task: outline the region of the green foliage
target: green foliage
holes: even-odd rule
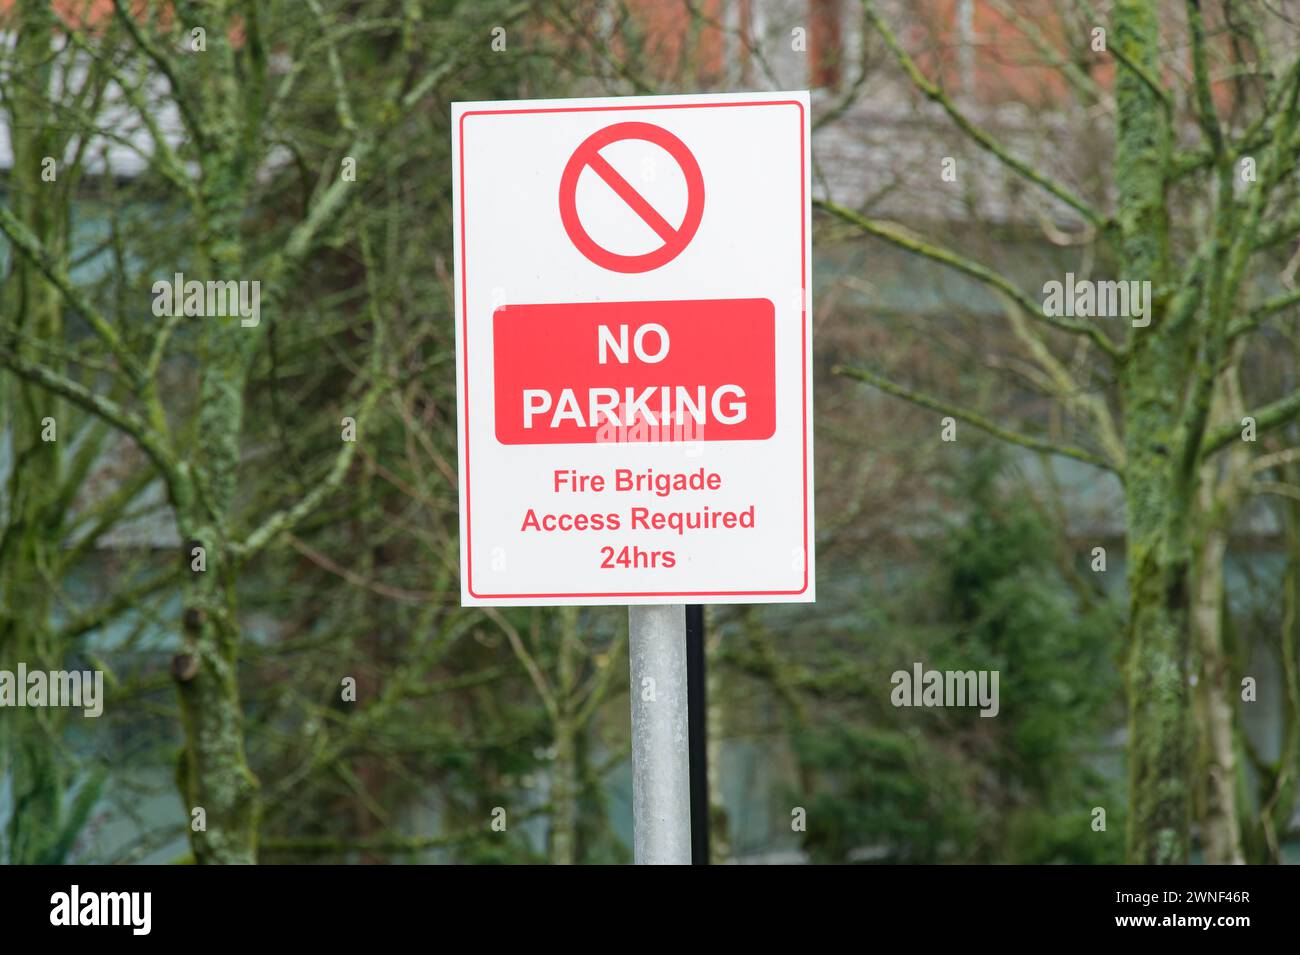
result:
[[[808,828],[802,846],[816,862],[846,862],[851,851],[865,849],[895,862],[932,863],[951,856],[955,846],[971,843],[979,830],[979,810],[961,798],[960,767],[915,731],[832,724],[826,728],[799,734],[791,741],[806,765],[814,768],[825,782],[807,802]]]
[[[1105,734],[1121,720],[1118,656],[1119,609],[1093,594],[1080,595],[1052,555],[1061,545],[1059,533],[1029,504],[998,456],[981,453],[951,483],[948,499],[961,504],[941,539],[925,541],[926,565],[864,594],[875,622],[886,605],[894,633],[874,633],[810,683],[823,703],[791,740],[806,777],[816,781],[812,794],[801,797],[810,812],[803,847],[818,861],[846,861],[852,854],[898,862],[1062,862],[1119,861],[1123,827],[1115,813],[1119,800],[1102,769]],[[1000,711],[995,718],[981,717],[977,708],[916,708],[887,706],[890,672],[910,669],[915,661],[928,670],[999,670]],[[1109,808],[1108,832],[1092,831],[1090,811],[1097,804]],[[845,692],[854,655],[860,662],[856,700]],[[800,805],[798,791],[787,796]]]

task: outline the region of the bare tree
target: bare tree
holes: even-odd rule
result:
[[[1221,545],[1206,546],[1240,494],[1238,473],[1260,465],[1255,438],[1281,429],[1300,415],[1300,391],[1243,389],[1238,372],[1252,348],[1269,348],[1263,332],[1275,318],[1294,314],[1300,292],[1261,293],[1278,249],[1300,236],[1295,168],[1300,151],[1300,58],[1293,42],[1268,43],[1279,26],[1266,10],[1229,3],[1216,8],[1213,37],[1199,0],[1179,5],[1148,0],[1114,0],[1107,25],[1086,3],[1075,4],[1083,22],[1103,32],[1067,33],[1058,51],[1074,85],[1091,84],[1072,51],[1100,38],[1116,70],[1113,97],[1101,103],[1111,127],[1115,155],[1101,186],[1089,197],[1053,170],[1024,161],[923,71],[872,0],[863,1],[873,27],[913,86],[983,152],[1052,200],[1095,236],[1097,250],[1115,264],[1116,279],[1151,283],[1150,321],[1136,321],[1117,339],[1097,320],[1064,317],[979,260],[854,209],[823,200],[821,209],[875,237],[958,271],[990,288],[1004,301],[1010,335],[1037,366],[1055,400],[1090,436],[1085,444],[1069,445],[998,423],[963,403],[919,391],[873,369],[845,367],[842,373],[1028,448],[1073,458],[1118,475],[1125,486],[1130,621],[1127,662],[1129,706],[1129,858],[1136,862],[1163,863],[1187,861],[1194,790],[1190,681],[1193,649],[1202,653],[1201,683],[1209,694],[1202,731],[1215,753],[1207,817],[1220,820],[1207,844],[1216,861],[1239,861],[1229,700],[1232,693],[1209,633],[1193,648],[1195,587],[1221,588]],[[1212,50],[1238,56],[1230,118],[1221,104],[1225,84],[1212,67]],[[1079,341],[1088,347],[1089,363],[1077,361]],[[1185,79],[1178,56],[1191,59]]]

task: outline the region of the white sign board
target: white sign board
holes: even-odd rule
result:
[[[453,104],[453,151],[462,602],[467,605],[534,605],[801,602],[814,600],[811,339],[810,134],[808,94],[799,92]]]

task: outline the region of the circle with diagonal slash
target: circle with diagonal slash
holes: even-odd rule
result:
[[[680,254],[695,235],[702,219],[704,204],[703,178],[696,158],[681,140],[661,127],[641,122],[624,122],[605,127],[590,136],[579,145],[566,165],[560,180],[559,199],[561,219],[568,236],[580,252],[594,263],[609,270],[627,273],[646,272],[667,264]],[[606,145],[628,139],[644,140],[660,147],[670,154],[681,169],[687,185],[687,206],[682,222],[674,228],[599,152]],[[579,177],[586,168],[592,169],[664,242],[660,247],[644,254],[626,255],[612,252],[593,240],[578,215],[576,196]]]

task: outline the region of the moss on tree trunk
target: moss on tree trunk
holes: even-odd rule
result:
[[[203,334],[206,357],[199,392],[197,448],[175,508],[190,568],[184,589],[184,658],[174,667],[185,739],[177,780],[189,813],[201,806],[206,817],[206,830],[191,829],[190,842],[197,863],[248,864],[255,863],[260,811],[258,783],[246,759],[237,670],[240,638],[236,596],[236,574],[229,535],[236,502],[246,376],[253,335],[236,320],[207,316]],[[243,183],[228,157],[213,157],[204,166],[205,229],[199,244],[201,266],[218,280],[245,279],[240,229]],[[203,547],[205,569],[192,570],[193,546]]]
[[[1125,279],[1151,282],[1154,297],[1150,326],[1132,329],[1131,348],[1120,378],[1125,425],[1128,574],[1130,614],[1127,672],[1129,719],[1127,856],[1132,863],[1178,863],[1188,859],[1191,797],[1187,666],[1190,547],[1187,535],[1195,473],[1178,455],[1181,400],[1189,368],[1189,351],[1169,306],[1169,230],[1166,182],[1170,135],[1168,119],[1159,95],[1143,77],[1159,77],[1158,53],[1160,46],[1156,5],[1150,0],[1118,0],[1113,7],[1113,45],[1133,67],[1118,71],[1116,87],[1117,131],[1116,147],[1117,219]]]

